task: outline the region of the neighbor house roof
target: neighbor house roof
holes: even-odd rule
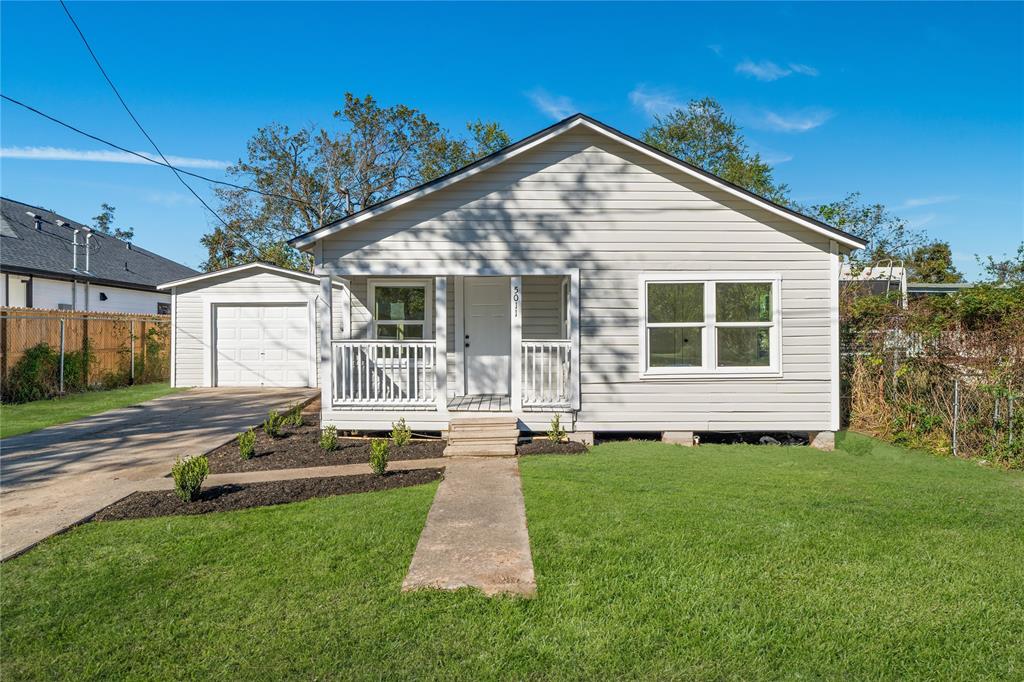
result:
[[[288,243],[298,248],[305,248],[323,238],[385,212],[484,171],[566,132],[579,127],[586,128],[639,151],[687,174],[704,180],[720,189],[804,227],[825,235],[850,248],[863,248],[868,242],[818,220],[771,201],[651,146],[637,139],[581,113],[577,113],[551,126],[476,161],[458,170],[408,190],[391,198],[292,239]]]
[[[0,197],[0,270],[69,280],[88,281],[143,290],[155,290],[158,283],[197,274],[195,270],[125,241],[103,233],[47,209]],[[93,231],[90,239],[89,272],[85,271],[84,229]],[[79,229],[78,242],[78,269],[73,269],[73,237],[75,229]],[[33,215],[38,216],[40,229],[36,229],[36,220]]]
[[[250,263],[224,268],[160,284],[157,290],[166,290],[226,275],[242,273],[263,272],[291,277],[313,283],[320,283],[320,277],[310,273],[286,268],[262,261],[255,261]],[[348,281],[341,278],[333,277],[332,283],[337,286]]]

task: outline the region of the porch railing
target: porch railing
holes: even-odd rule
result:
[[[571,364],[570,360],[571,340],[523,340],[522,345],[522,398],[524,407],[567,407],[571,401]]]
[[[436,399],[435,370],[436,354],[434,341],[404,341],[349,340],[332,342],[332,355],[334,371],[334,401],[336,405],[361,406],[434,406]]]

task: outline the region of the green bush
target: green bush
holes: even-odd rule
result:
[[[59,389],[59,353],[44,342],[27,349],[15,365],[10,368],[3,389],[3,401],[11,403],[21,403],[44,399],[57,394]]]
[[[175,486],[175,491],[179,498],[185,502],[191,502],[197,499],[203,482],[209,473],[209,466],[207,456],[195,456],[184,459],[178,459],[172,467],[172,474]]]
[[[277,438],[281,436],[281,431],[286,418],[279,414],[278,411],[274,410],[269,413],[262,425],[263,431],[269,436],[273,438]]]
[[[564,441],[567,435],[565,430],[560,423],[560,414],[555,414],[550,423],[549,429],[547,432],[547,439],[553,443],[560,443]]]
[[[303,416],[302,412],[303,406],[301,403],[297,403],[288,409],[285,413],[283,419],[283,423],[288,426],[299,427],[303,426]]]
[[[411,430],[407,426],[405,418],[401,417],[398,422],[393,423],[393,427],[391,437],[396,447],[401,447],[408,443],[411,438],[412,434]]]
[[[321,431],[320,440],[320,448],[326,452],[331,452],[337,448],[337,430],[335,426],[331,425],[326,427]]]
[[[375,474],[379,475],[383,475],[386,471],[388,463],[389,449],[388,439],[376,438],[371,441],[371,454],[369,460],[370,467]]]
[[[253,428],[249,428],[247,431],[243,432],[238,435],[238,440],[240,456],[243,460],[251,459],[255,451],[256,434]]]

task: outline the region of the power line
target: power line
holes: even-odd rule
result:
[[[301,204],[309,203],[302,200],[233,183],[208,177],[200,174],[183,169],[166,162],[158,160],[114,143],[90,133],[46,113],[28,104],[4,94],[0,94],[0,98],[6,100],[50,121],[83,136],[122,152],[132,155],[150,163],[172,169],[178,172],[207,182],[226,186],[243,191],[251,192],[272,198],[277,198]]]
[[[125,110],[139,129],[151,144],[164,162],[172,171],[176,177],[196,199],[227,228],[228,224],[181,176],[176,168],[169,163],[166,157],[130,109],[113,82],[106,72],[81,29],[70,12],[64,0],[59,1],[69,19],[75,28],[93,60]]]

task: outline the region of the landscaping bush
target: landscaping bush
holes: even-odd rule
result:
[[[320,448],[326,452],[331,452],[337,448],[337,430],[335,426],[331,425],[326,427],[321,431],[320,440]]]
[[[263,431],[269,436],[273,438],[279,438],[281,435],[281,431],[285,421],[284,417],[275,410],[269,413],[262,425]]]
[[[371,453],[369,461],[370,466],[373,472],[378,475],[383,475],[386,471],[388,463],[389,449],[388,439],[376,438],[371,441]]]
[[[185,502],[191,502],[197,499],[203,482],[209,473],[209,465],[206,456],[193,456],[183,460],[179,458],[172,467],[172,474],[175,486],[175,491],[179,498]]]
[[[552,419],[547,434],[547,439],[553,443],[560,443],[564,441],[567,435],[565,430],[560,423],[560,414],[555,414]]]
[[[411,438],[412,434],[411,430],[407,426],[405,418],[401,417],[398,422],[393,423],[393,427],[391,437],[396,447],[401,447],[408,443]]]
[[[303,416],[302,412],[303,406],[301,403],[297,403],[287,410],[283,418],[283,424],[294,427],[301,427],[303,424]]]
[[[255,452],[256,433],[253,428],[249,428],[248,430],[239,434],[238,439],[239,449],[240,455],[243,460],[247,460],[251,458]]]
[[[27,349],[15,365],[11,367],[3,387],[3,401],[11,403],[21,403],[44,399],[57,394],[59,389],[59,353],[44,342]]]

